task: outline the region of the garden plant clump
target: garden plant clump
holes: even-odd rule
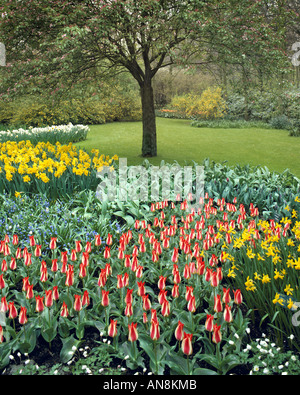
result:
[[[24,129],[23,128],[10,130],[10,129],[0,131],[0,142],[3,143],[9,141],[18,141],[27,140],[34,144],[41,142],[48,142],[52,144],[59,142],[62,144],[67,144],[71,142],[78,142],[86,139],[90,127],[83,125],[73,125],[70,123],[67,125],[62,125],[39,128],[38,127],[34,128]]]
[[[299,196],[285,208],[286,216],[278,220],[263,219],[256,204],[244,204],[235,198],[231,201],[205,195],[202,208],[195,212],[188,211],[186,202],[163,201],[140,205],[134,202],[98,202],[94,192],[84,191],[70,202],[62,200],[51,204],[43,197],[35,206],[26,194],[3,198],[3,202],[13,202],[11,220],[1,225],[3,236],[1,240],[1,370],[8,371],[20,360],[25,361],[24,372],[37,374],[45,372],[44,367],[37,368],[37,358],[43,344],[48,353],[59,357],[47,372],[58,373],[106,374],[112,371],[120,373],[199,374],[261,373],[263,365],[270,372],[294,374],[299,365],[298,348],[299,328],[292,323],[299,298],[299,290],[297,285],[299,237],[298,206]],[[31,231],[26,234],[26,226],[18,225],[17,207],[22,207],[35,218],[37,211],[49,213],[50,218],[54,218],[56,210],[58,218],[52,230],[42,221],[31,221]],[[288,359],[280,362],[278,355],[259,344],[255,348],[252,342],[258,337],[260,327],[267,331],[270,342],[283,351]],[[267,361],[257,357],[263,350],[269,353]]]

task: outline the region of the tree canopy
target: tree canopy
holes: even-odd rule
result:
[[[5,42],[7,53],[7,66],[4,71],[6,84],[2,96],[27,89],[42,93],[46,86],[56,91],[84,79],[92,72],[96,78],[111,70],[127,70],[137,82],[140,88],[143,113],[143,137],[142,156],[157,156],[156,133],[152,80],[158,70],[174,63],[185,64],[189,62],[200,65],[220,60],[249,67],[258,68],[268,71],[279,68],[286,60],[283,43],[285,28],[281,23],[282,11],[276,1],[268,3],[268,13],[266,17],[265,2],[261,0],[125,0],[86,0],[82,1],[54,0],[4,1],[0,0],[0,41]]]

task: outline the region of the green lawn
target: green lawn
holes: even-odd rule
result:
[[[288,168],[295,176],[300,177],[300,138],[290,137],[287,130],[279,130],[254,128],[244,129],[219,129],[190,127],[190,121],[173,119],[157,118],[157,132],[158,156],[149,160],[152,164],[159,165],[162,159],[172,164],[175,160],[182,166],[192,160],[200,164],[206,158],[219,162],[227,161],[229,165],[240,164],[260,165],[267,166],[270,170],[281,172]],[[141,156],[142,132],[142,122],[118,122],[91,126],[87,141],[75,144],[88,150],[95,148],[108,155],[116,154],[120,157],[127,158],[128,165],[134,165],[141,164],[143,160]]]

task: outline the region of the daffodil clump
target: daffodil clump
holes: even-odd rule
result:
[[[48,142],[40,142],[36,144],[24,140],[19,142],[9,142],[0,143],[0,190],[12,193],[27,192],[50,192],[50,195],[60,193],[69,193],[78,190],[88,189],[94,187],[97,183],[96,176],[97,170],[104,166],[113,167],[114,161],[117,160],[117,156],[110,157],[100,154],[99,150],[92,150],[91,155],[83,150],[70,143],[66,145],[58,142],[55,145]]]
[[[284,331],[293,328],[292,321],[292,316],[300,304],[299,276],[300,270],[300,224],[297,211],[286,206],[285,208],[287,215],[278,221],[272,220],[261,220],[258,216],[251,220],[247,226],[242,225],[240,229],[231,229],[231,241],[223,246],[230,258],[230,265],[227,276],[242,289],[248,307],[266,313],[270,320],[275,319],[277,327]],[[295,202],[300,202],[299,197],[295,197]]]

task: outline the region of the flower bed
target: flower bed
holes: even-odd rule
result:
[[[89,328],[94,328],[111,341],[101,342],[101,347],[107,354],[124,361],[129,370],[149,368],[153,373],[190,374],[226,374],[244,363],[251,337],[250,327],[256,324],[257,315],[252,317],[255,308],[261,317],[260,322],[268,321],[269,337],[277,336],[276,330],[285,330],[284,341],[291,348],[295,345],[290,334],[299,337],[298,327],[292,324],[292,303],[274,303],[277,294],[300,300],[299,290],[297,286],[299,231],[296,213],[287,210],[287,217],[280,222],[259,220],[257,207],[206,197],[202,212],[188,213],[184,203],[159,202],[151,204],[146,219],[139,219],[119,234],[104,229],[102,234],[96,234],[91,241],[84,242],[75,236],[62,247],[62,241],[53,236],[47,242],[38,233],[30,235],[28,244],[21,248],[18,235],[2,237],[0,250],[2,261],[0,279],[2,320],[1,368],[7,366],[13,353],[33,353],[39,338],[50,345],[58,338],[62,340],[61,363],[67,363],[84,340]],[[282,279],[276,276],[283,274],[283,270],[287,271]],[[268,305],[274,309],[270,313]]]
[[[67,144],[71,142],[78,142],[86,139],[90,127],[83,125],[74,125],[70,123],[67,125],[63,125],[43,127],[38,127],[26,129],[19,128],[21,129],[0,131],[0,142],[3,143],[9,141],[17,141],[27,140],[34,144],[41,142],[48,142],[52,144],[59,142],[62,144]]]
[[[71,142],[67,145],[58,142],[55,144],[41,142],[34,144],[29,141],[14,142],[8,141],[4,143],[0,143],[0,174],[2,174],[0,181],[0,191],[5,191],[9,193],[31,192],[35,193],[39,192],[46,193],[53,198],[60,196],[65,196],[84,189],[93,189],[97,185],[97,181],[96,177],[97,169],[103,166],[113,166],[113,162],[117,157],[110,158],[107,156],[99,154],[99,150],[92,150],[91,155],[81,149],[77,149]]]

